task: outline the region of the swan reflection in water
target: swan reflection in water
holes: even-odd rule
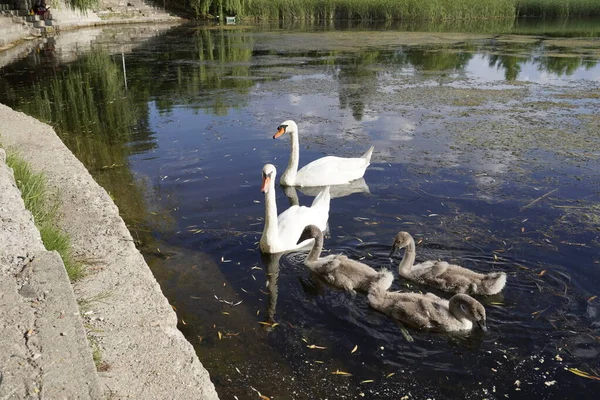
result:
[[[360,178],[345,184],[330,186],[330,197],[331,199],[343,197],[356,193],[361,193],[370,194],[370,190],[364,178]],[[290,206],[299,205],[298,191],[304,195],[309,196],[316,196],[324,187],[320,186],[310,187],[306,187],[284,186],[283,189],[284,193],[288,199]]]
[[[281,257],[284,253],[282,252],[273,254],[261,253],[261,260],[266,269],[268,298],[268,304],[265,323],[274,324],[275,320],[276,309],[278,294],[278,281]],[[269,324],[264,327],[270,328]]]

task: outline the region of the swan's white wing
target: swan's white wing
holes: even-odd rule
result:
[[[319,186],[345,184],[349,182],[362,177],[369,163],[365,158],[347,158],[328,156],[316,160],[308,164],[299,170],[296,176],[296,185],[301,186]]]
[[[300,237],[304,228],[308,225],[315,225],[323,231],[326,229],[329,209],[324,207],[292,206],[278,216],[278,234],[281,244],[285,249],[284,251],[297,249],[306,246],[308,241],[303,242],[298,245],[297,241]]]

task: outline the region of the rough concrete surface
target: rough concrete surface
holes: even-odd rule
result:
[[[46,398],[50,399],[71,398],[99,398],[101,393],[90,348],[87,341],[72,287],[69,281],[61,257],[55,252],[47,252],[42,243],[40,235],[34,224],[32,216],[25,208],[11,171],[4,162],[4,150],[0,149],[0,375],[0,399],[13,399]]]
[[[74,285],[75,294],[85,319],[87,333],[102,351],[98,376],[101,390],[106,398],[169,399],[218,399],[217,394],[207,372],[199,361],[193,347],[176,327],[177,318],[143,258],[137,249],[115,205],[105,190],[98,185],[84,167],[65,146],[50,126],[0,104],[0,142],[4,147],[16,150],[31,166],[33,170],[45,173],[50,188],[57,191],[61,200],[61,227],[71,237],[73,252],[76,258],[88,265],[88,275]],[[13,299],[5,298],[3,289],[0,299],[0,315],[13,315]],[[13,334],[13,342],[20,334],[22,339],[31,321],[20,321],[22,328]],[[14,196],[6,198],[3,189],[0,193],[0,205],[16,202]],[[6,359],[7,353],[3,345],[0,349],[0,356]],[[15,369],[1,367],[6,381],[6,373]],[[56,339],[69,339],[69,334]],[[4,221],[0,233],[4,232]],[[4,290],[4,279],[1,284]]]

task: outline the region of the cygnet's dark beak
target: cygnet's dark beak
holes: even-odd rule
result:
[[[479,327],[483,332],[487,332],[488,330],[485,320],[479,320],[481,321],[477,321],[477,323]]]
[[[389,255],[390,259],[391,258],[394,256],[398,249],[398,246],[394,244],[391,249]]]

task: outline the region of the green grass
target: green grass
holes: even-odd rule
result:
[[[501,18],[513,18],[515,14],[515,0],[387,0],[253,0],[245,4],[244,14],[262,19],[279,19],[283,20],[296,19],[345,19],[368,20],[427,20]]]
[[[63,260],[68,276],[72,282],[84,276],[84,268],[82,264],[74,260],[71,254],[70,238],[57,226],[59,202],[56,196],[51,196],[48,191],[45,176],[41,173],[37,173],[33,172],[28,163],[15,153],[11,152],[7,156],[7,165],[13,169],[16,183],[21,192],[26,208],[32,213],[35,224],[40,232],[42,241],[47,250],[51,251],[56,250],[60,255]]]

